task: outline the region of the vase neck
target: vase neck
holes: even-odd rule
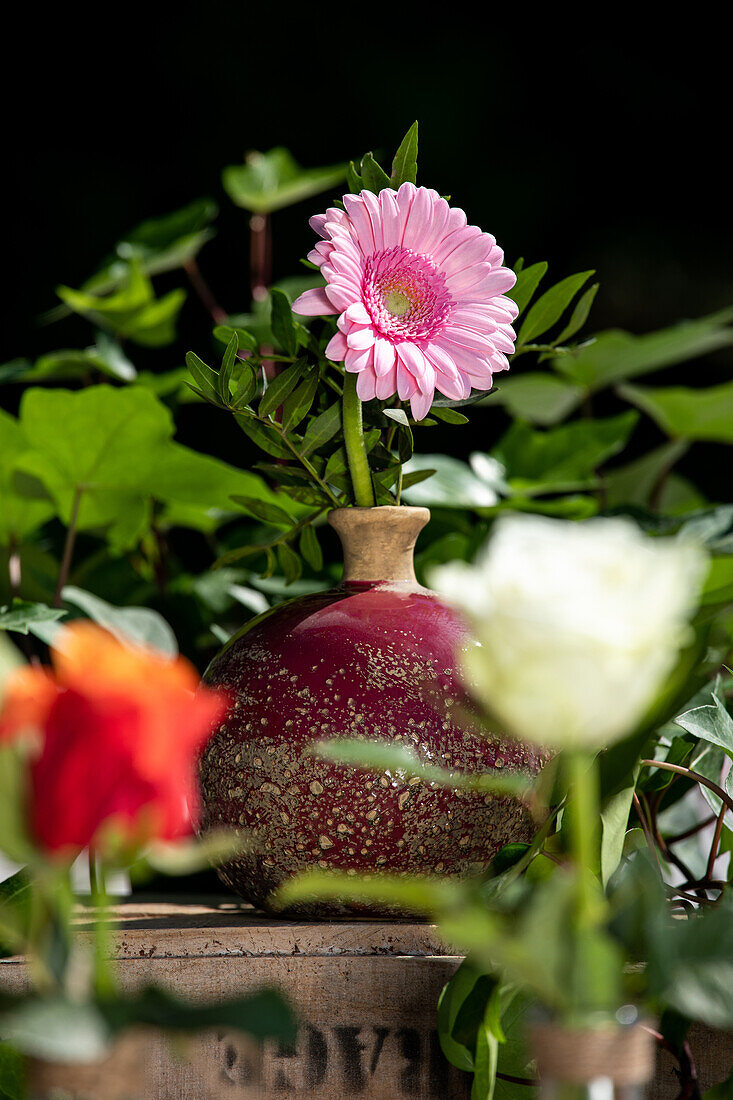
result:
[[[398,506],[380,506],[369,508],[352,507],[334,510],[328,516],[329,523],[337,532],[341,541],[344,557],[343,582],[370,581],[416,581],[413,554],[417,537],[430,518],[430,512],[427,508]]]

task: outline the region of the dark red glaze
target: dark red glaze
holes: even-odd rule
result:
[[[520,770],[535,773],[541,765],[539,754],[516,743],[489,740],[461,727],[458,720],[459,702],[465,701],[455,672],[456,653],[470,642],[459,615],[430,591],[409,582],[349,582],[336,590],[291,601],[249,622],[213,662],[206,675],[207,683],[229,689],[235,699],[234,707],[205,750],[201,770],[206,827],[229,826],[253,836],[259,852],[235,860],[220,872],[224,881],[254,905],[266,907],[268,895],[289,876],[312,867],[368,873],[378,869],[407,873],[462,874],[485,868],[502,844],[530,839],[534,827],[524,807],[516,800],[441,788],[414,778],[370,773],[324,761],[310,751],[315,743],[329,738],[347,737],[405,743],[424,761],[457,771]],[[357,906],[301,906],[299,913],[323,916],[358,910]]]

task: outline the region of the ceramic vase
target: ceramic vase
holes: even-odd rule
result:
[[[478,772],[490,769],[536,773],[542,762],[537,750],[483,735],[466,726],[466,696],[456,668],[461,647],[473,644],[459,613],[416,582],[412,557],[417,536],[429,519],[428,509],[406,507],[339,508],[328,519],[340,536],[344,554],[343,581],[336,589],[287,602],[248,622],[212,662],[205,681],[230,691],[233,707],[206,747],[201,768],[205,829],[226,826],[252,838],[255,850],[231,862],[219,872],[226,883],[255,906],[267,908],[270,893],[287,878],[309,868],[336,869],[356,874],[384,871],[408,874],[460,875],[486,868],[497,850],[508,842],[529,840],[536,828],[519,800],[447,789],[390,771],[376,774],[325,761],[312,751],[319,741],[345,737],[407,745],[422,761],[455,771]],[[359,905],[307,905],[291,912],[318,917],[360,911]]]

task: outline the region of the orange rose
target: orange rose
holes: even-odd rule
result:
[[[53,654],[53,671],[25,667],[10,675],[0,719],[0,741],[28,736],[33,749],[30,766],[30,813],[33,832],[41,847],[50,852],[78,850],[93,842],[104,824],[111,821],[127,837],[173,839],[190,832],[197,811],[196,766],[199,752],[226,708],[226,696],[200,686],[196,670],[182,658],[171,661],[146,649],[127,647],[92,622],[78,621],[63,630]]]

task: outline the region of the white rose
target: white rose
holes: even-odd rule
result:
[[[680,650],[690,638],[689,618],[696,604],[706,560],[702,550],[686,542],[646,538],[634,524],[622,519],[594,519],[582,524],[518,515],[498,520],[492,539],[474,566],[456,563],[435,568],[429,582],[470,617],[479,645],[468,647],[462,656],[464,670],[478,698],[520,739],[553,747],[600,747],[632,732],[674,665]]]

